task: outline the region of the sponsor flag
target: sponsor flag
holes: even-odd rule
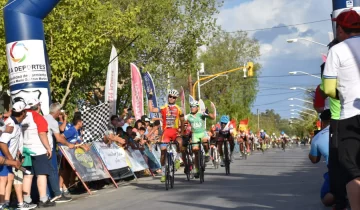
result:
[[[154,83],[151,74],[148,72],[144,72],[146,73],[142,73],[142,75],[144,87],[148,101],[149,100],[151,99],[154,107],[158,107],[157,99],[156,95],[156,91]],[[159,113],[150,113],[150,117],[153,118],[160,118]],[[150,98],[150,93],[152,94],[152,98]]]
[[[110,115],[116,115],[116,108],[117,94],[118,74],[118,61],[116,48],[113,45],[112,48],[110,58],[110,62],[108,66],[106,81],[105,90],[105,102],[108,102],[110,106]]]
[[[216,108],[213,102],[209,102],[211,103],[211,107],[212,107],[215,119],[216,119],[217,113]]]
[[[181,87],[180,97],[181,101],[181,106],[183,110],[184,115],[186,115],[186,111],[185,98],[185,93],[183,87]]]
[[[135,116],[136,120],[140,119],[143,114],[144,116],[144,108],[143,97],[142,80],[140,72],[138,68],[135,64],[131,63],[130,65],[131,69],[131,80],[132,104],[133,112]]]
[[[196,100],[190,95],[189,96],[189,103],[193,102],[194,101]]]

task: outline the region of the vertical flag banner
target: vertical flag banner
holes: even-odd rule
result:
[[[189,96],[189,103],[193,102],[194,101],[196,100],[190,95]]]
[[[136,120],[140,119],[142,115],[144,115],[143,93],[142,84],[142,78],[140,72],[138,68],[135,64],[131,63],[130,65],[131,69],[131,80],[132,100],[132,104],[133,112],[135,116]]]
[[[209,102],[211,103],[211,105],[214,115],[214,116],[216,120],[217,113],[216,108],[213,102]]]
[[[181,106],[183,110],[184,114],[185,115],[186,115],[186,111],[185,98],[185,93],[183,87],[181,87],[180,97],[181,101]]]
[[[199,106],[201,112],[205,112],[205,110],[206,108],[204,103],[202,99],[199,100],[199,104],[200,108]]]
[[[154,107],[158,107],[158,105],[157,101],[155,85],[152,78],[150,73],[148,72],[144,72],[146,73],[142,73],[143,82],[145,91],[147,95],[147,99],[152,101]],[[150,117],[153,118],[158,118],[159,116],[159,114],[157,113],[150,113]],[[152,98],[150,98],[150,93],[152,94]]]
[[[113,45],[112,48],[110,58],[110,62],[111,62],[108,66],[106,81],[105,90],[105,102],[108,102],[110,106],[110,115],[116,115],[116,108],[117,94],[118,74],[118,60],[116,48]]]
[[[244,119],[246,120],[240,120],[239,124],[239,128],[242,129],[244,129],[244,131],[248,131],[249,130],[248,125],[248,119]]]

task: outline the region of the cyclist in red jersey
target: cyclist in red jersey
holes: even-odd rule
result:
[[[185,149],[182,145],[182,139],[178,130],[180,126],[181,135],[184,135],[184,116],[183,112],[180,107],[175,104],[177,97],[178,99],[179,93],[177,90],[171,89],[168,93],[168,104],[160,108],[153,106],[152,100],[148,100],[149,111],[155,113],[161,113],[162,117],[163,129],[163,134],[161,140],[162,143],[168,143],[172,140],[177,142],[178,144],[177,148],[177,152],[181,152],[184,158],[184,153]],[[166,144],[162,144],[161,147],[161,157],[160,161],[162,166],[162,173],[161,182],[166,182],[165,172],[165,168]],[[175,165],[176,169],[180,167],[180,161],[176,160]]]

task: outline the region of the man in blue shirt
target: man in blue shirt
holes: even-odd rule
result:
[[[314,137],[311,144],[311,149],[309,154],[309,158],[311,162],[315,164],[319,162],[320,162],[321,158],[322,155],[326,161],[327,166],[328,165],[329,149],[329,128],[331,116],[331,113],[329,109],[327,109],[321,113],[320,118],[322,121],[322,130],[316,135]],[[330,185],[328,172],[327,171],[324,175],[324,181],[323,185],[321,189],[321,197],[322,203],[326,206],[330,206],[334,204],[334,196],[330,191]]]

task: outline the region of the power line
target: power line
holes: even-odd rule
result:
[[[276,101],[275,101],[268,103],[256,105],[253,105],[253,107],[261,106],[265,105],[269,105],[282,102],[287,101],[286,99],[289,97],[286,97],[286,98]],[[301,93],[299,94],[293,95],[296,96],[301,95]]]
[[[271,27],[267,28],[252,29],[246,30],[239,30],[227,32],[228,33],[245,32],[259,31],[275,29],[285,28],[290,27],[304,25],[317,23],[321,22],[330,21],[330,19],[322,19],[324,20],[320,20],[307,22],[295,24],[284,25]]]
[[[257,95],[258,96],[264,96],[279,95],[288,94],[301,91],[302,92],[304,91],[302,90],[294,90],[292,91],[284,92],[271,94],[267,94]],[[261,92],[260,90],[259,92]]]

